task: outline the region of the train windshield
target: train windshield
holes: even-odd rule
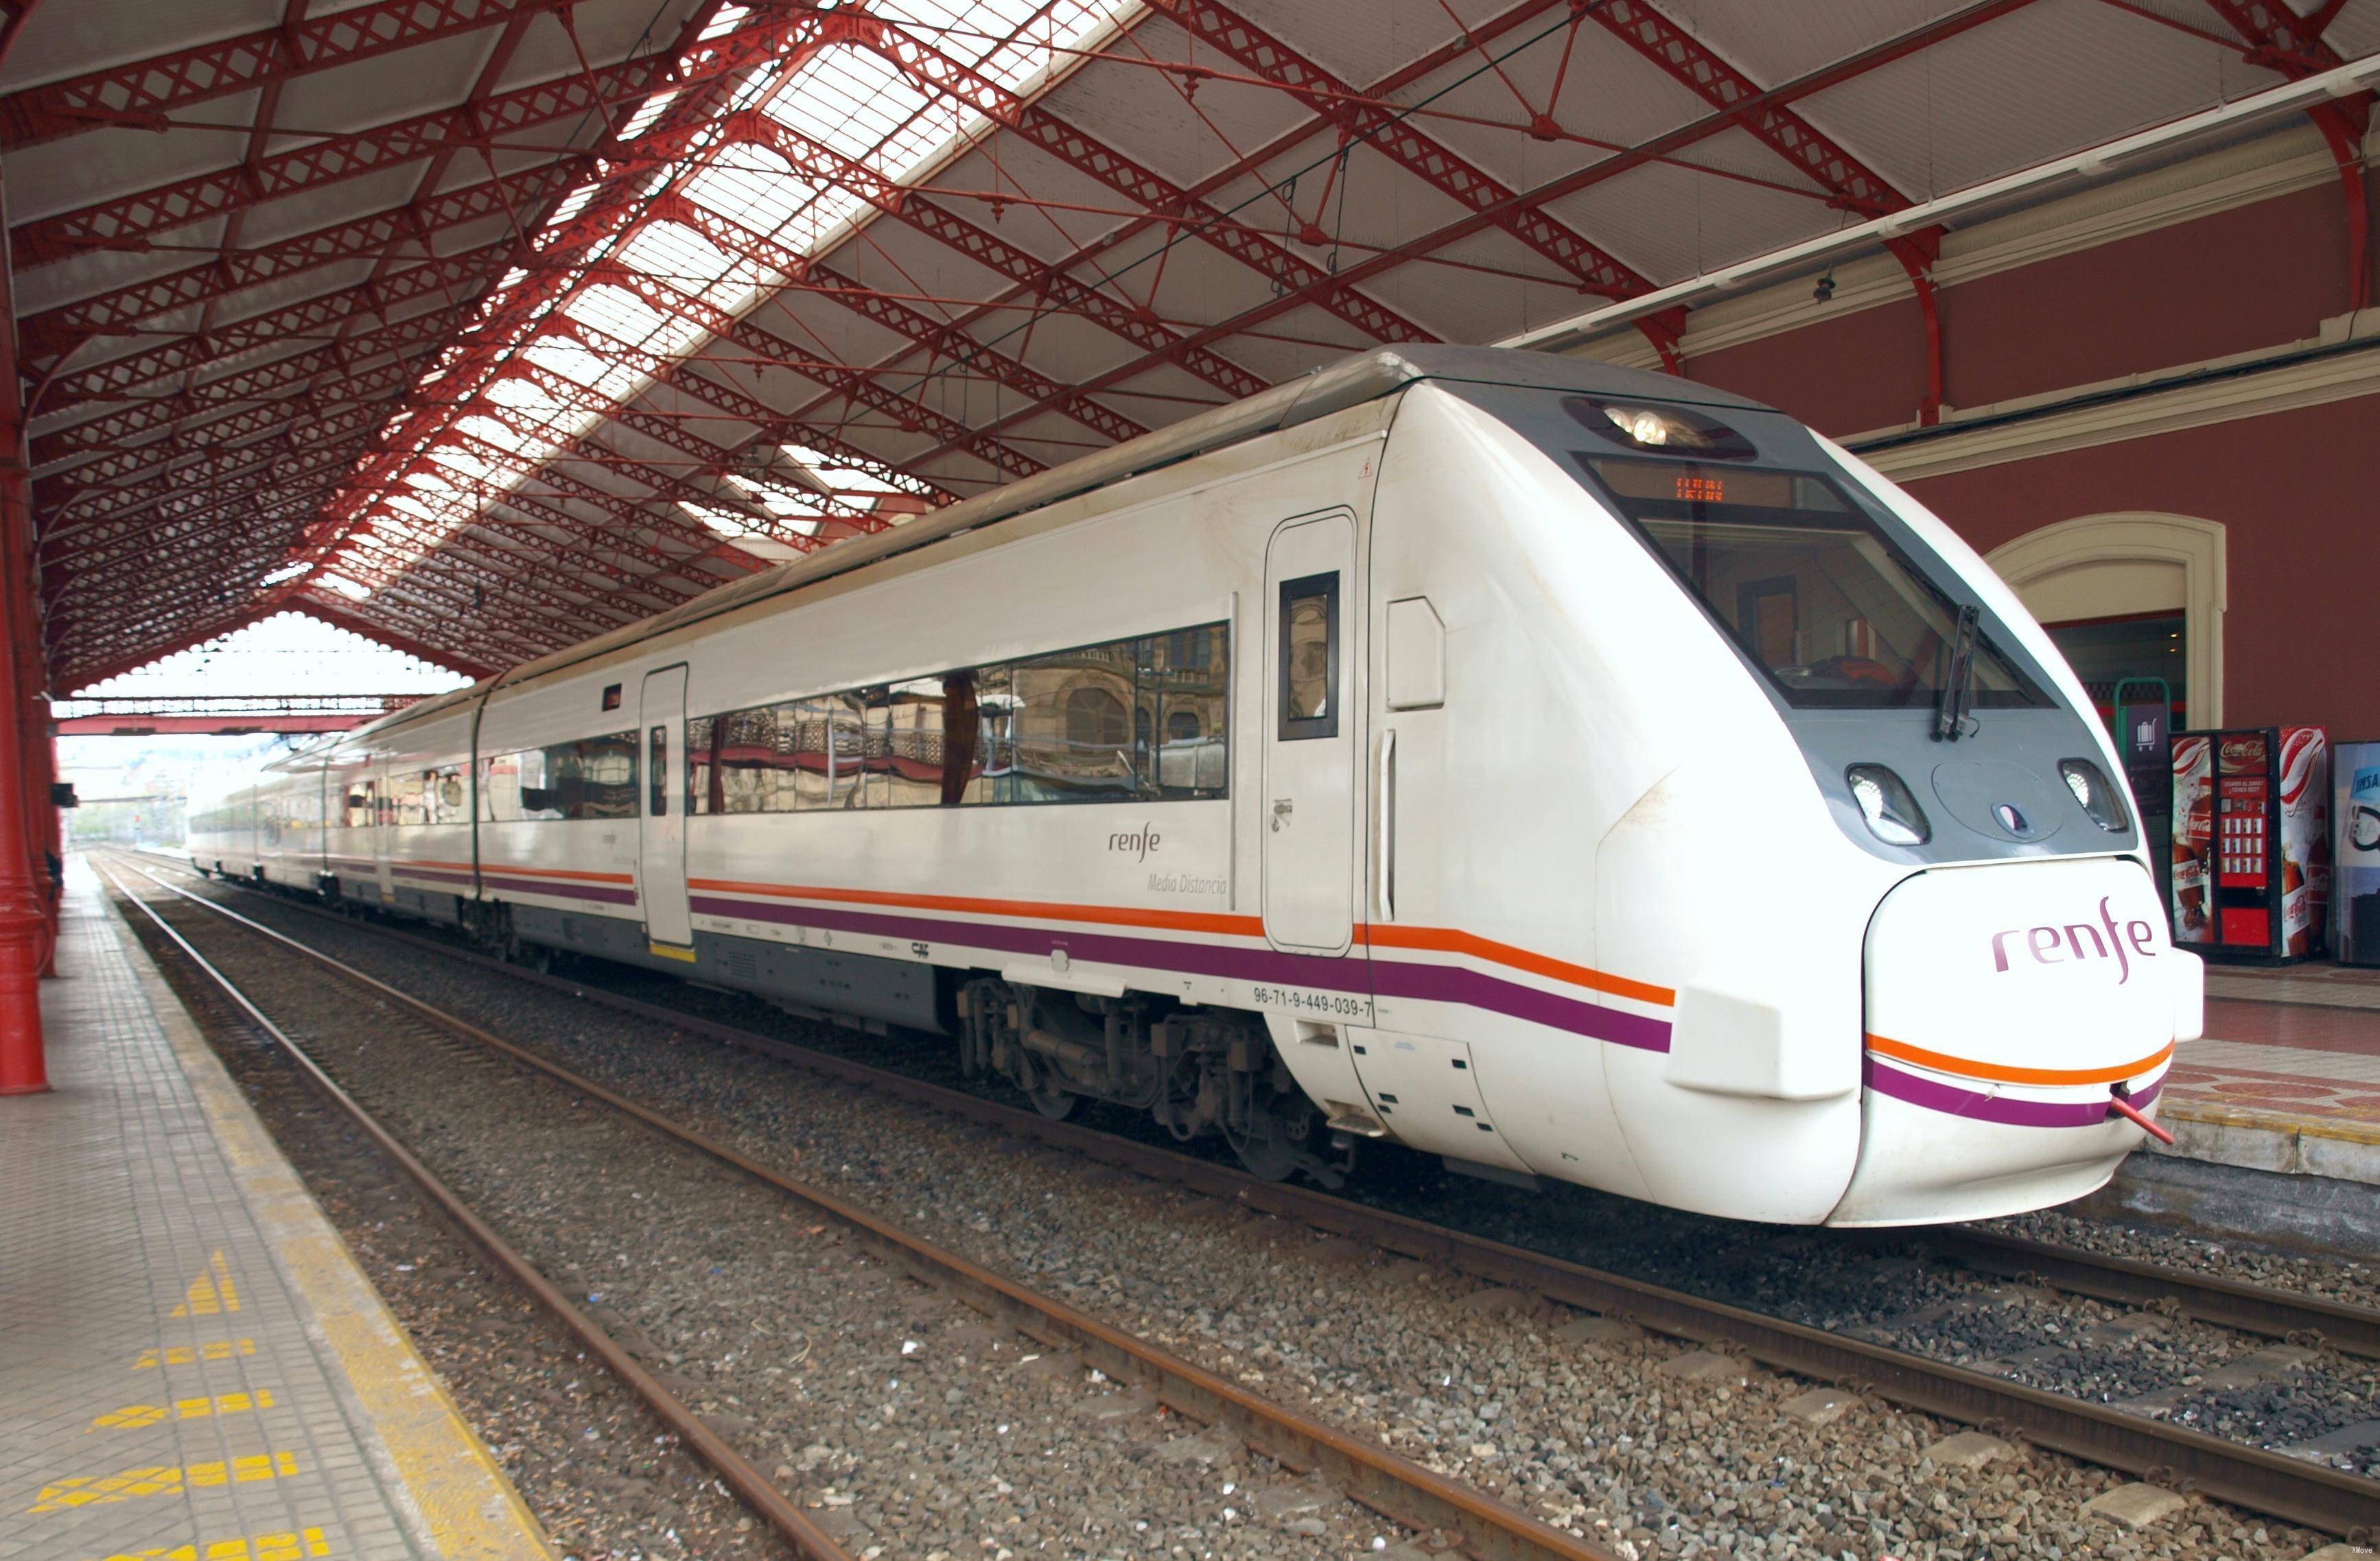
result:
[[[1959,635],[1959,609],[1829,478],[1813,474],[1715,466],[1705,462],[1581,455],[1576,456],[1637,532],[1794,707],[1870,708],[1932,706],[1940,700]],[[1973,708],[2030,708],[2048,702],[2035,684],[1987,640],[1979,636],[1973,645],[1969,702]]]

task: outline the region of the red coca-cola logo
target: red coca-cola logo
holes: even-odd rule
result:
[[[2324,733],[2320,728],[2291,729],[2284,739],[2281,756],[2282,778],[2281,795],[2284,807],[2296,807],[2313,778],[2318,759],[2325,746]]]
[[[2262,765],[2265,756],[2265,742],[2261,735],[2231,737],[2224,741],[2220,753],[2221,761],[2226,768],[2240,768],[2251,765]]]

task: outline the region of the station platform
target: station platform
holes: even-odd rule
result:
[[[553,1554],[532,1516],[419,1356],[102,891],[96,877],[77,859],[70,874],[56,979],[42,985],[52,1092],[0,1100],[0,1561],[528,1561]]]
[[[2380,1184],[2380,970],[2314,964],[2265,968],[2208,965],[2205,1037],[2180,1045],[2161,1099],[2158,1119],[2179,1141],[2167,1154],[2255,1169]]]

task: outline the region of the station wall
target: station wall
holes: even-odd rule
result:
[[[2315,721],[2341,738],[2380,737],[2380,665],[2365,665],[2357,651],[2380,635],[2380,369],[2354,368],[2338,353],[2362,351],[2380,366],[2380,309],[2350,318],[2347,201],[2338,175],[2277,177],[2277,153],[2265,159],[2273,191],[2257,196],[2233,155],[2143,181],[2140,199],[2174,216],[2128,224],[2104,189],[2073,200],[2070,232],[2109,231],[2104,243],[2061,237],[2055,216],[2011,234],[1969,233],[1937,268],[1947,410],[1939,439],[1912,440],[1926,375],[1922,312],[1906,284],[1837,315],[1809,304],[1809,281],[1774,307],[1788,329],[1733,332],[1712,350],[1689,353],[1689,377],[1774,404],[1868,453],[1984,553],[2041,527],[2093,514],[2162,512],[2223,526],[2228,597],[2221,637],[2222,720],[2228,726]],[[2141,431],[2071,431],[2079,401],[2141,396],[2131,378],[2223,374],[2229,389],[2176,415],[2131,417]],[[2240,362],[2257,355],[2302,356],[2332,351],[2321,371]],[[1998,431],[1987,442],[1959,432],[1987,415]],[[2380,243],[2366,259],[2380,297]],[[2367,204],[2380,212],[2380,190],[2366,175]]]

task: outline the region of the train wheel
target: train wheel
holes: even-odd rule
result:
[[[1053,1083],[1046,1083],[1026,1092],[1027,1097],[1041,1115],[1052,1120],[1063,1120],[1073,1114],[1081,1097],[1071,1091]]]
[[[1259,1117],[1245,1132],[1225,1127],[1223,1135],[1246,1169],[1260,1180],[1279,1181],[1310,1164],[1313,1157],[1291,1139],[1285,1120],[1277,1115],[1268,1114]]]

